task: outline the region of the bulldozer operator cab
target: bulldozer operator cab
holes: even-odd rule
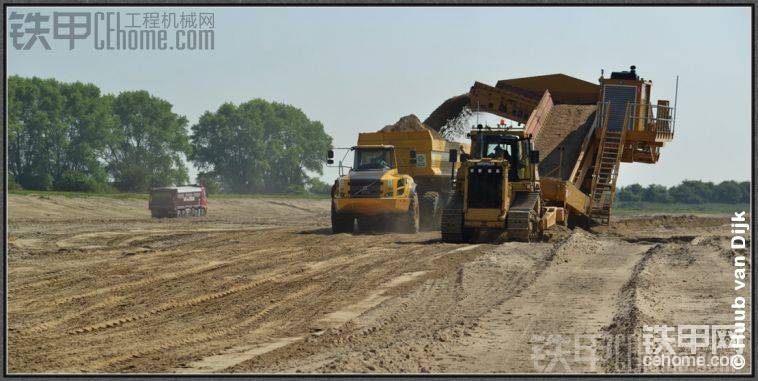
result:
[[[354,154],[354,162],[353,171],[384,170],[395,169],[397,166],[393,147],[356,147]]]
[[[527,166],[527,155],[524,153],[529,149],[524,145],[528,144],[528,140],[522,139],[515,135],[489,134],[480,132],[472,139],[473,147],[472,152],[477,159],[487,159],[495,161],[507,161],[508,165],[508,180],[513,181],[525,178],[524,170]]]

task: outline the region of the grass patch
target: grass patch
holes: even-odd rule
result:
[[[323,195],[306,193],[304,194],[224,194],[212,194],[207,197],[210,199],[236,199],[241,198],[264,199],[312,199],[317,200],[326,199],[330,199],[330,195]]]
[[[49,191],[17,190],[9,190],[8,194],[24,195],[29,196],[36,196],[44,199],[52,197],[84,198],[97,197],[101,197],[117,199],[133,199],[148,200],[148,193],[110,193]],[[242,198],[265,199],[312,199],[316,200],[321,199],[329,199],[330,195],[319,195],[307,194],[277,194],[273,195],[259,194],[212,194],[207,197],[210,199],[237,199]]]
[[[733,214],[734,212],[749,211],[749,204],[733,204],[713,203],[695,204],[673,203],[630,202],[615,202],[613,205],[613,214],[618,216],[633,215],[658,214]]]
[[[8,194],[35,196],[42,198],[49,198],[53,196],[57,197],[78,198],[103,197],[118,199],[148,199],[148,194],[134,193],[109,193],[87,192],[50,191],[20,190],[9,190]]]

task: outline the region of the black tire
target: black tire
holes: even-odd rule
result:
[[[348,233],[352,233],[354,226],[354,218],[346,216],[340,215],[337,212],[333,201],[331,204],[331,214],[332,232],[333,234]]]
[[[403,233],[414,234],[418,233],[420,225],[419,200],[415,192],[410,196],[411,200],[408,211],[402,217],[401,223]]]
[[[440,219],[441,215],[440,200],[440,196],[438,192],[429,191],[424,193],[420,201],[420,220],[422,230],[435,230],[440,228]]]

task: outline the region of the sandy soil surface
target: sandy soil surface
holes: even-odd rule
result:
[[[441,244],[438,233],[368,235],[330,234],[328,200],[241,199],[211,200],[207,217],[151,220],[145,201],[9,195],[8,313],[8,364],[10,372],[78,373],[145,372],[176,373],[364,373],[452,373],[733,372],[730,368],[665,368],[644,366],[643,327],[666,324],[675,330],[683,325],[733,325],[733,253],[728,247],[729,217],[664,216],[625,219],[592,231],[553,229],[541,243],[509,243]],[[563,342],[563,350],[556,352],[555,338]],[[712,348],[697,348],[697,353],[711,354]],[[674,350],[690,353],[675,342]]]

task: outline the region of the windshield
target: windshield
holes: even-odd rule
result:
[[[496,159],[506,159],[510,160],[513,156],[513,150],[512,146],[508,144],[503,144],[493,143],[486,145],[485,154],[486,157]]]
[[[474,153],[479,154],[478,150],[480,146],[483,148],[481,153],[483,158],[488,158],[496,160],[506,160],[509,164],[509,180],[516,180],[526,175],[523,169],[527,167],[526,157],[524,140],[521,140],[514,136],[488,135],[483,135],[480,142],[479,137],[473,137],[472,142],[474,145]]]
[[[392,149],[385,148],[367,149],[362,148],[360,149],[356,149],[355,153],[353,170],[357,171],[366,170],[371,170],[390,169],[394,168],[394,162],[392,153]]]

